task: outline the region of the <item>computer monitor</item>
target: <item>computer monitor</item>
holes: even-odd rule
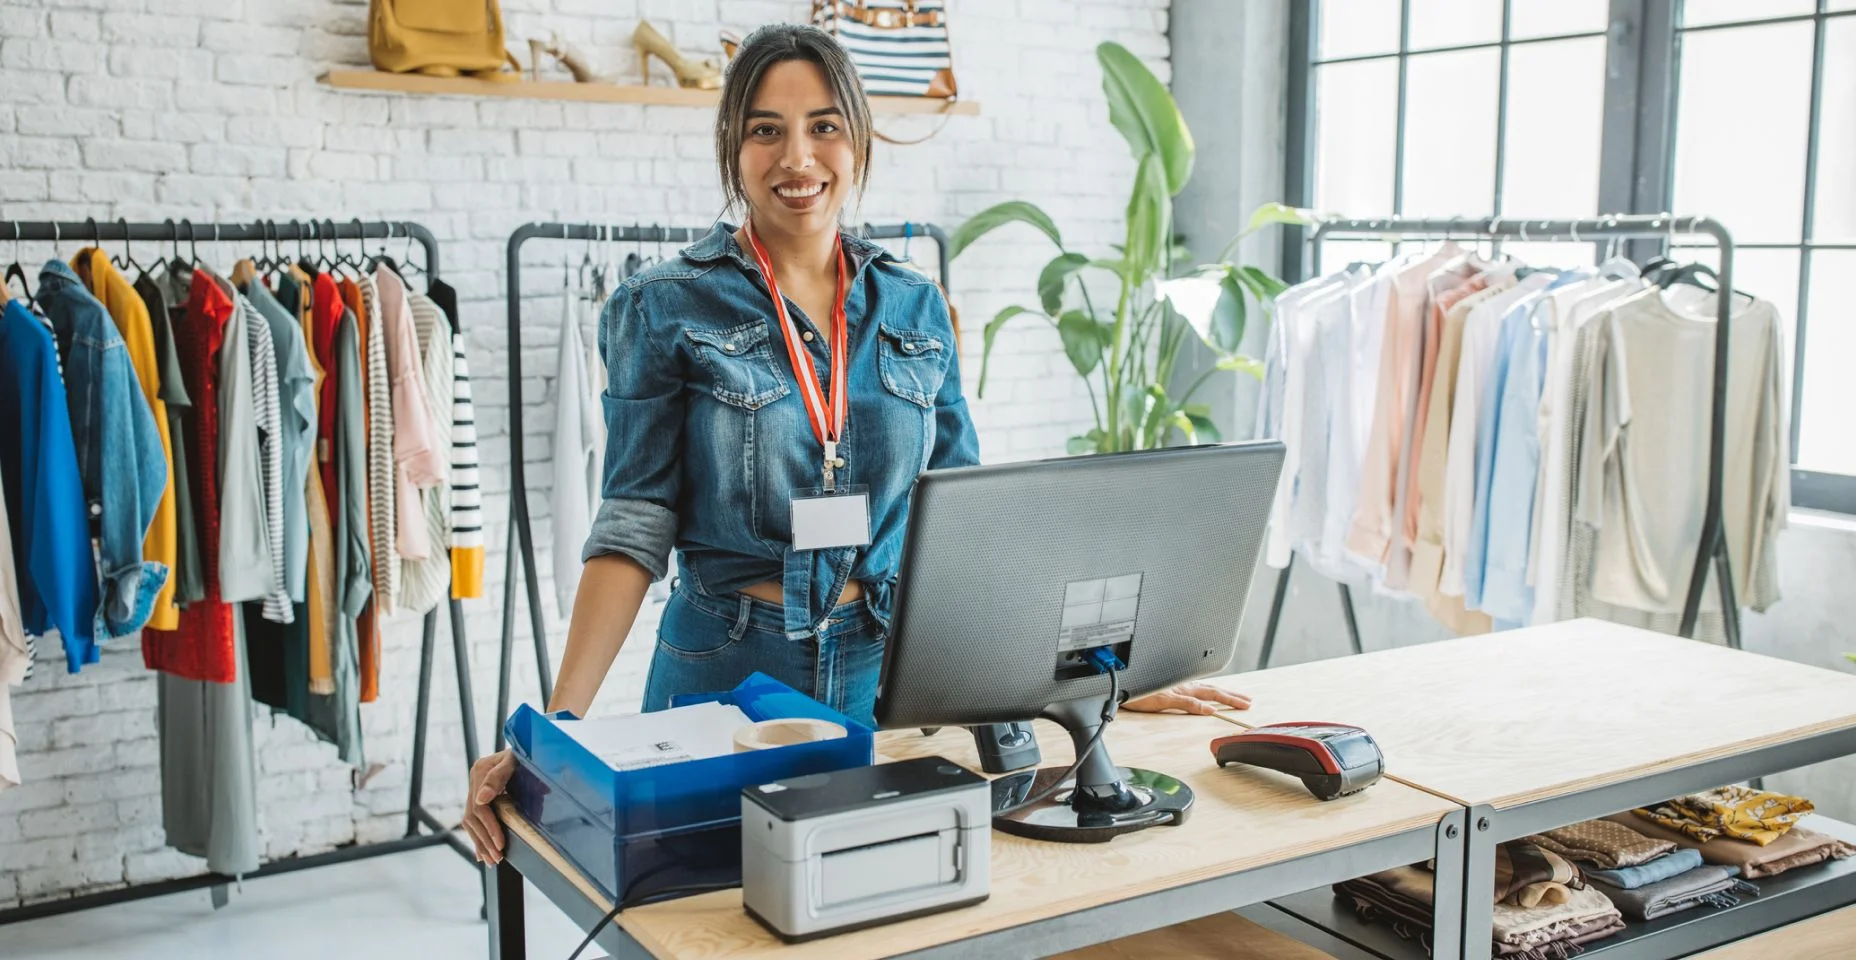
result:
[[[969,726],[1049,718],[1066,727],[1081,759],[1072,781],[1057,767],[995,780],[995,827],[1010,832],[1049,839],[1095,842],[1142,827],[1182,821],[1191,804],[1191,789],[1165,774],[1116,767],[1097,731],[1113,714],[1111,682],[1120,700],[1225,670],[1232,657],[1284,455],[1277,441],[1203,446],[930,471],[917,478],[875,716],[882,728]],[[1099,664],[1124,664],[1111,678]]]

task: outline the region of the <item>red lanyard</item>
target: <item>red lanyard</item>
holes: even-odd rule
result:
[[[833,306],[829,348],[830,376],[830,396],[824,396],[813,360],[779,290],[770,258],[754,231],[750,222],[744,227],[751,249],[767,286],[780,321],[787,350],[812,427],[824,450],[823,467],[824,489],[831,492],[835,487],[834,470],[837,465],[837,447],[845,422],[847,399],[846,372],[846,316],[844,307],[846,266],[841,239],[835,240],[838,256],[836,296]]]

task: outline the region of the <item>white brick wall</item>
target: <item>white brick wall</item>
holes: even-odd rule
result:
[[[408,218],[425,223],[441,238],[445,278],[459,290],[482,430],[490,599],[466,603],[480,737],[490,743],[509,482],[503,243],[516,225],[533,219],[707,225],[720,209],[707,112],[690,108],[357,94],[315,84],[323,69],[365,63],[365,4],[351,0],[0,0],[0,219]],[[1071,245],[1101,255],[1117,239],[1133,163],[1107,119],[1093,47],[1106,38],[1124,43],[1167,77],[1167,0],[955,0],[953,15],[962,93],[984,104],[981,116],[956,118],[923,146],[879,145],[871,188],[857,222],[932,221],[948,227],[1001,199],[1031,198],[1055,217]],[[163,847],[154,684],[132,639],[112,643],[100,664],[68,677],[50,640],[34,680],[15,695],[26,786],[0,794],[0,905],[194,873],[203,863]],[[381,701],[362,707],[368,759],[386,766],[358,790],[332,750],[290,719],[254,720],[265,857],[277,858],[398,835],[404,828],[420,623],[401,617],[386,628]],[[686,48],[713,47],[717,31],[806,15],[799,0],[504,0],[512,46],[526,55],[525,38],[556,30],[621,79],[637,79],[629,32],[641,15]],[[986,399],[972,404],[988,461],[1051,455],[1088,423],[1088,404],[1052,332],[1029,323],[1000,335]],[[1006,303],[1035,303],[1034,276],[1052,251],[1028,229],[1008,229],[953,265],[954,300],[963,317],[967,382],[976,383],[981,326]],[[524,346],[527,457],[547,617],[557,660],[564,624],[553,614],[547,506],[556,301],[533,300]],[[463,787],[463,752],[446,625],[441,625],[429,748],[428,804],[441,816],[455,816]],[[648,610],[595,710],[634,710],[656,614]],[[559,243],[529,245],[526,289],[552,289],[561,257],[580,253]],[[520,700],[537,698],[524,611],[514,691]],[[882,126],[901,135],[925,132],[932,119],[883,117]],[[54,251],[26,243],[17,256],[28,264]],[[219,263],[236,254],[201,245],[200,254]]]

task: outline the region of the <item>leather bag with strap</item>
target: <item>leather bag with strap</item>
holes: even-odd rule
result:
[[[498,0],[370,0],[369,23],[369,50],[372,61],[378,70],[399,73],[417,72],[437,76],[473,75],[486,78],[515,77],[501,72],[505,63],[514,63],[505,49],[504,26]]]

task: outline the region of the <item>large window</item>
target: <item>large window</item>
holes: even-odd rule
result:
[[[1856,360],[1856,127],[1856,0],[1312,0],[1292,6],[1288,198],[1295,204],[1346,215],[1569,217],[1666,211],[1715,216],[1735,234],[1736,286],[1776,303],[1789,322],[1795,503],[1856,513],[1856,432],[1847,423],[1856,405],[1856,379],[1838,370]],[[1589,261],[1597,251],[1581,245],[1509,243],[1506,251],[1545,262]],[[1355,241],[1323,250],[1330,263],[1383,253],[1383,245]],[[1285,271],[1293,277],[1307,268],[1293,245]],[[1696,248],[1681,255],[1710,261],[1713,252]]]

